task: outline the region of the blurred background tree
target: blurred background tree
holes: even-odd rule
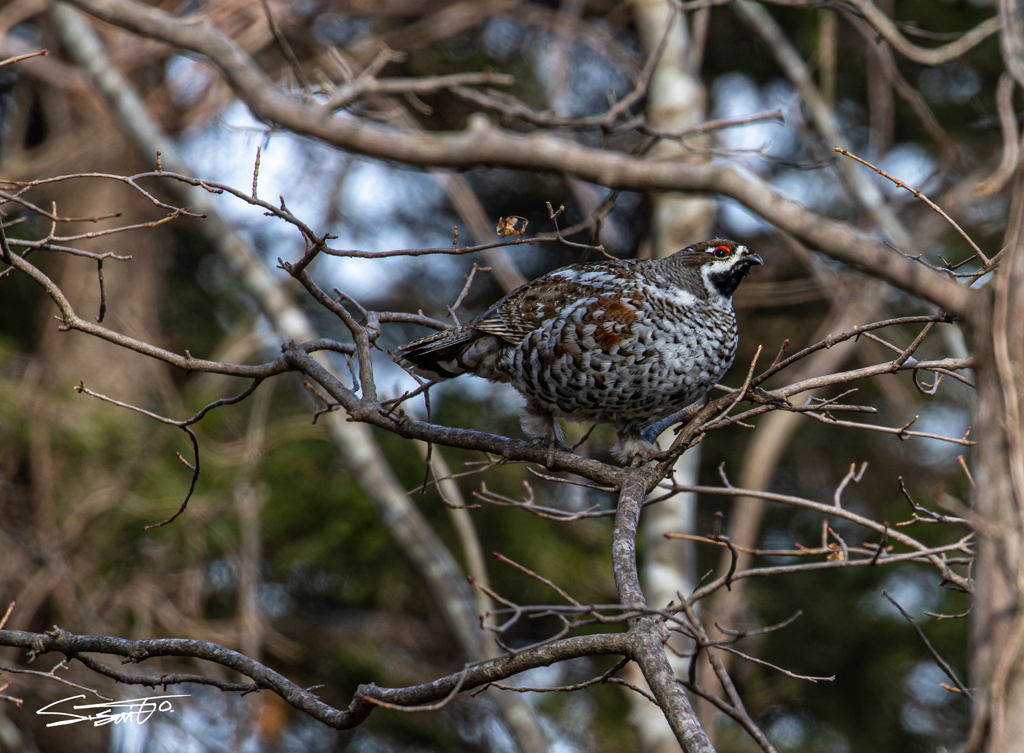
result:
[[[424,573],[432,566],[470,573],[517,603],[545,602],[540,584],[480,553],[496,550],[549,576],[585,603],[614,603],[609,518],[560,524],[492,507],[452,510],[433,487],[406,496],[424,481],[424,459],[405,440],[330,416],[313,425],[314,397],[293,374],[241,405],[211,414],[198,428],[204,471],[186,515],[169,527],[142,531],[176,510],[187,487],[190,444],[181,432],[73,393],[76,384],[178,418],[235,391],[227,377],[182,373],[104,342],[55,330],[52,305],[20,274],[0,280],[0,596],[16,603],[8,628],[205,639],[244,651],[343,708],[358,684],[405,685],[432,679],[496,648],[465,630],[467,610],[488,608],[457,579],[444,594]],[[1004,65],[995,34],[942,65],[926,65],[895,53],[851,3],[765,5],[691,2],[671,29],[647,96],[632,108],[650,127],[668,130],[778,110],[779,117],[683,141],[660,141],[658,157],[738,166],[824,215],[882,228],[901,250],[956,264],[970,254],[963,240],[923,204],[852,163],[838,163],[830,147],[843,144],[936,199],[993,257],[1007,231],[1014,156],[999,168],[1005,131],[1017,143],[1013,87],[999,84]],[[39,0],[10,0],[0,10],[0,54],[6,57],[48,47],[51,55],[0,69],[0,176],[11,181],[90,172],[125,174],[148,169],[154,159],[96,81],[102,60],[83,46],[95,34],[109,65],[129,82],[190,172],[247,190],[259,147],[259,196],[276,197],[338,247],[372,251],[448,245],[455,224],[476,243],[491,241],[498,217],[521,216],[534,228],[548,229],[546,202],[565,207],[564,226],[586,219],[609,195],[609,189],[563,174],[484,167],[424,170],[337,149],[259,122],[206,60]],[[667,1],[605,1],[211,0],[157,7],[210,19],[285,87],[314,89],[371,70],[380,80],[494,71],[515,76],[506,92],[558,118],[597,116],[629,92],[672,17]],[[885,590],[923,623],[930,640],[962,677],[967,675],[968,621],[924,617],[967,610],[966,595],[939,587],[935,573],[913,565],[896,570],[857,569],[742,581],[704,607],[723,626],[758,627],[804,612],[792,626],[759,639],[758,657],[802,674],[836,676],[835,682],[809,684],[747,662],[731,667],[749,711],[781,751],[936,750],[965,740],[970,711],[881,592]],[[69,693],[55,682],[17,682],[26,707],[0,706],[0,745],[5,750],[673,750],[659,713],[621,687],[601,685],[576,694],[520,695],[493,690],[427,715],[377,714],[356,731],[337,733],[292,711],[268,692],[239,698],[202,688],[170,719],[63,735],[29,711]],[[243,253],[270,266],[302,249],[294,230],[242,203],[206,196],[214,216],[82,243],[90,251],[131,254],[132,262],[103,265],[108,327],[173,350],[236,363],[274,358],[285,330],[244,277]],[[591,237],[615,257],[661,256],[703,237],[732,237],[757,250],[769,263],[739,291],[740,353],[726,383],[736,387],[759,344],[772,354],[785,339],[795,348],[874,319],[933,312],[924,302],[819,256],[729,198],[622,191]],[[897,477],[917,500],[970,498],[959,445],[830,427],[793,413],[774,413],[753,433],[736,426],[710,435],[677,472],[717,485],[721,465],[739,485],[828,501],[853,462],[870,468],[844,495],[845,507],[892,523],[910,517]],[[459,311],[463,319],[486,308],[517,283],[582,258],[570,247],[549,243],[468,256],[322,260],[316,272],[323,288],[341,287],[366,307],[446,317],[475,261],[483,266]],[[671,597],[720,564],[717,548],[663,541],[664,530],[708,532],[719,509],[735,542],[781,550],[820,539],[820,515],[754,500],[701,499],[671,507],[644,532],[645,585]],[[859,385],[858,401],[880,409],[879,423],[960,437],[968,428],[969,389],[951,379],[929,397],[895,374]],[[477,107],[466,93],[447,88],[402,96],[385,92],[354,101],[347,116],[430,130],[461,130]],[[464,378],[433,390],[433,420],[518,437],[519,398],[508,388]],[[878,2],[916,45],[945,45],[995,14],[985,0]],[[55,203],[63,217],[91,218],[119,210],[140,222],[164,216],[135,193],[107,183],[87,192],[59,182],[33,199]],[[510,464],[489,472],[488,489],[517,498],[527,480],[544,500],[567,509],[615,505],[608,493],[548,483]],[[38,262],[82,311],[100,310],[95,261],[54,254]],[[804,363],[805,376],[876,362],[885,347],[865,338]],[[601,673],[607,663],[582,659],[526,674],[522,685],[567,685]],[[721,751],[755,750],[736,723],[707,705],[700,717]],[[581,142],[646,149],[644,131],[609,132],[574,131]],[[324,336],[338,333],[338,323],[302,295],[290,306]],[[921,357],[967,354],[956,326],[926,344]],[[457,474],[481,461],[480,453],[434,447],[433,454]],[[377,386],[394,396],[411,387],[410,379],[382,359]],[[557,629],[553,619],[522,622],[511,645],[532,643]],[[424,331],[412,325],[385,328],[380,345],[392,348]],[[612,432],[599,426],[582,450],[607,460]],[[7,230],[12,237],[39,237],[47,223],[32,218]],[[451,492],[470,502],[480,480],[469,475]],[[858,545],[864,534],[840,520],[836,531]],[[907,327],[889,334],[903,348],[916,332]],[[97,223],[75,222],[61,232],[89,232]],[[921,530],[921,541],[939,544],[943,532]]]

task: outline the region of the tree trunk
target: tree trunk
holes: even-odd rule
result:
[[[977,585],[972,612],[971,675],[976,697],[970,749],[992,753],[1019,750],[1024,738],[1024,675],[1021,671],[1021,649],[1024,644],[1024,612],[1021,608],[1024,585],[1024,457],[1021,434],[1021,397],[1024,393],[1024,256],[1019,238],[1005,251],[995,280],[972,315],[974,346],[977,362],[977,401],[974,421],[978,439],[974,460],[976,488],[973,500],[978,554],[974,570]]]
[[[693,533],[696,519],[696,494],[681,494],[652,508],[645,513],[642,531],[644,543],[643,583],[650,603],[662,606],[675,599],[678,592],[688,594],[695,585],[695,551],[692,543],[663,538],[666,531]],[[694,70],[700,65],[694,50],[703,44],[691,37],[685,17],[677,18],[652,78],[646,109],[647,118],[651,125],[668,130],[682,129],[702,122],[706,115],[706,92]],[[715,205],[713,199],[670,193],[652,194],[651,257],[662,258],[707,237],[714,219]],[[680,749],[661,711],[635,693],[630,693],[630,719],[640,738],[642,749],[654,753],[671,753]],[[649,55],[655,52],[672,16],[672,8],[668,0],[634,0],[635,23]],[[675,467],[676,479],[680,484],[697,484],[699,475],[700,446],[685,453]],[[678,143],[664,140],[651,151],[658,158],[696,159],[693,152],[682,149]],[[687,662],[670,653],[669,661],[675,670],[685,672]],[[643,684],[643,679],[637,670],[631,674],[631,680]]]

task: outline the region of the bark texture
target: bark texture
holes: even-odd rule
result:
[[[680,747],[687,753],[715,753],[668,661],[664,645],[669,635],[666,624],[660,616],[646,615],[629,620],[629,639],[633,659],[640,668],[660,706]],[[641,509],[647,490],[647,477],[638,471],[625,475],[620,494],[613,535],[613,562],[616,586],[621,604],[640,607],[647,604],[640,586],[636,562],[636,538]]]
[[[1021,649],[1024,642],[1024,555],[1024,455],[1021,444],[1021,396],[1024,391],[1024,287],[1024,254],[1018,241],[996,276],[991,293],[974,314],[973,327],[978,383],[975,423],[979,435],[974,464],[977,485],[974,500],[978,538],[978,557],[975,567],[977,593],[972,613],[971,684],[977,688],[977,703],[971,737],[972,749],[980,749],[973,743],[982,742],[985,753],[1018,750],[1024,738],[1024,674],[1021,670]]]

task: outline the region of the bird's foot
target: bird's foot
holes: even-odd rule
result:
[[[534,447],[541,448],[546,448],[548,452],[545,463],[548,468],[552,467],[554,463],[554,455],[556,451],[562,451],[571,453],[572,449],[552,433],[547,436],[532,437],[531,441]]]
[[[651,442],[638,435],[636,436],[620,437],[616,444],[612,449],[612,455],[630,467],[639,467],[661,455],[659,448]]]
[[[565,444],[563,430],[557,423],[552,415],[534,407],[533,410],[529,404],[527,410],[522,419],[523,429],[531,439],[534,446],[548,448],[546,467],[551,468],[554,463],[554,453],[559,449],[570,453],[573,451]]]

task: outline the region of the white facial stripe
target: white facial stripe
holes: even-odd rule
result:
[[[711,301],[723,301],[729,299],[719,293],[715,285],[711,282],[710,277],[712,274],[726,272],[732,268],[733,264],[732,259],[726,259],[702,266],[701,271],[702,276]]]

